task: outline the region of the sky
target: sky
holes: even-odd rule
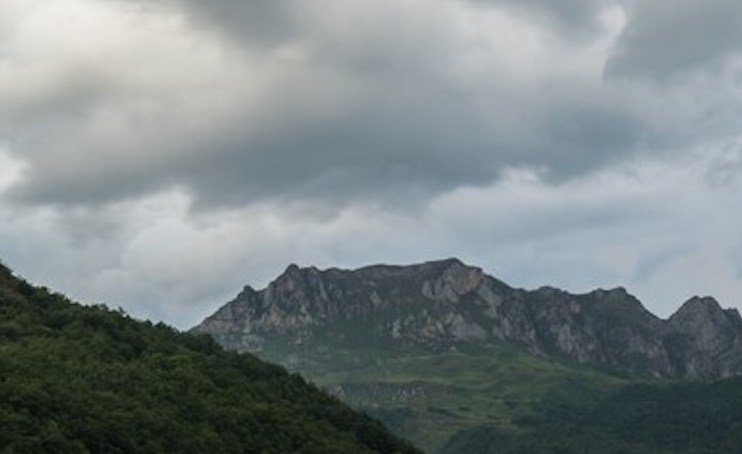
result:
[[[25,278],[85,302],[120,307],[137,317],[164,321],[184,329],[193,326],[247,285],[260,288],[291,264],[349,268],[375,263],[404,264],[456,256],[517,287],[552,285],[576,292],[624,286],[656,314],[666,317],[692,295],[714,295],[724,307],[742,307],[742,2],[731,0],[120,0],[0,0],[0,259]]]

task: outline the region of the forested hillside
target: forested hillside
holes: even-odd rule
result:
[[[414,453],[416,449],[394,437],[379,423],[353,410],[278,366],[270,365],[250,355],[226,352],[208,337],[183,334],[165,325],[133,320],[125,314],[102,307],[85,307],[71,302],[64,297],[15,278],[8,269],[0,265],[0,452],[246,452],[361,453],[365,452]]]
[[[742,377],[712,382],[654,382],[640,383],[608,391],[580,389],[540,402],[527,417],[520,418],[509,431],[487,425],[461,432],[451,439],[442,450],[442,454],[546,454],[555,453],[574,454],[590,452],[612,454],[689,454],[736,453],[742,452]]]

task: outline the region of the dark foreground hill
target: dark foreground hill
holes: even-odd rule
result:
[[[94,452],[305,453],[412,453],[417,451],[388,432],[380,423],[358,413],[294,375],[249,355],[226,352],[209,338],[183,334],[163,325],[136,321],[119,312],[100,307],[84,307],[13,277],[6,268],[0,265],[0,452]]]

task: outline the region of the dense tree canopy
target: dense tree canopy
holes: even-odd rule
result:
[[[121,311],[114,311],[102,306],[86,307],[70,302],[65,297],[31,285],[12,276],[8,269],[0,265],[0,450],[12,452],[260,452],[347,453],[378,452],[397,453],[417,452],[411,446],[389,434],[381,424],[356,412],[296,376],[252,356],[222,351],[209,337],[184,334],[164,325],[133,320]]]
[[[442,451],[446,454],[459,453],[479,454],[550,453],[580,453],[593,452],[621,454],[645,453],[656,454],[688,454],[739,453],[742,448],[742,377],[713,382],[655,382],[639,383],[609,391],[575,389],[573,394],[556,396],[537,404],[532,414],[517,422],[517,428],[507,431],[484,426],[457,434]]]

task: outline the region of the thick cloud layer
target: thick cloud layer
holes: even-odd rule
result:
[[[707,66],[722,67],[730,56],[742,57],[742,3],[735,0],[656,0],[637,3],[617,50],[608,68],[609,74],[621,76],[641,76],[665,80],[678,73],[701,69]]]
[[[666,312],[690,292],[707,292],[730,298],[742,287],[734,202],[740,196],[738,126],[742,117],[741,7],[727,0],[673,2],[498,0],[296,0],[248,1],[224,0],[0,0],[0,255],[26,275],[83,297],[122,305],[136,313],[188,325],[247,282],[260,283],[292,261],[325,265],[356,265],[376,261],[413,261],[457,254],[521,285],[555,284],[577,289],[623,284],[636,289],[660,312]],[[698,274],[673,284],[671,276],[678,272]]]
[[[618,6],[551,5],[558,18],[597,17],[601,26],[591,28],[591,38],[576,42],[565,38],[561,27],[544,27],[515,12],[509,2],[438,1],[433,9],[423,0],[330,3],[320,1],[240,2],[97,2],[93,0],[66,0],[63,12],[58,1],[29,11],[10,32],[4,89],[14,108],[9,110],[1,129],[33,163],[25,183],[17,188],[16,197],[29,202],[59,204],[105,203],[175,186],[185,187],[203,206],[240,205],[268,198],[328,200],[343,205],[361,199],[398,201],[398,194],[433,195],[462,185],[493,183],[509,166],[545,167],[552,178],[572,177],[630,156],[647,143],[659,147],[678,139],[703,114],[700,107],[687,112],[674,90],[644,94],[645,87],[602,81],[602,71],[624,17]],[[534,11],[545,11],[543,2],[533,3]]]
[[[84,204],[120,200],[142,192],[181,184],[206,205],[251,203],[264,198],[333,198],[344,205],[360,198],[383,200],[402,191],[433,194],[465,184],[483,184],[496,180],[504,168],[515,165],[546,166],[559,178],[602,165],[618,154],[629,154],[644,131],[644,120],[632,106],[618,105],[617,94],[599,87],[600,44],[566,45],[553,30],[538,27],[489,4],[441,1],[432,10],[425,1],[327,2],[228,2],[100,3],[89,0],[67,0],[77,5],[63,14],[52,7],[33,9],[10,38],[31,49],[9,47],[6,91],[15,93],[32,78],[52,74],[31,90],[35,96],[18,98],[4,129],[20,142],[18,152],[30,156],[33,164],[25,184],[18,188],[18,197],[31,202]],[[51,32],[47,24],[74,15],[79,13],[76,34]],[[594,38],[605,40],[617,32],[609,17]],[[83,40],[83,36],[107,33],[105,40]],[[28,34],[38,42],[20,41]]]

